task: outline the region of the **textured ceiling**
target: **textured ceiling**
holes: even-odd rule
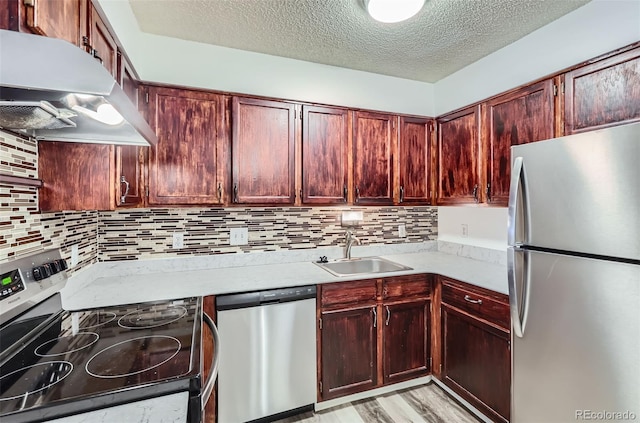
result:
[[[434,82],[505,46],[588,2],[588,0],[428,0],[419,14],[404,22],[393,24],[379,23],[368,16],[360,0],[129,0],[142,31],[150,33],[244,50],[427,82]]]

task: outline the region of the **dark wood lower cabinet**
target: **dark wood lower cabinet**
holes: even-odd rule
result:
[[[376,306],[367,306],[321,312],[322,325],[320,337],[321,347],[321,398],[325,400],[370,389],[377,385],[376,365],[377,359]]]
[[[442,379],[445,384],[479,410],[494,421],[505,422],[509,421],[510,413],[510,336],[508,330],[488,322],[449,305],[442,304]]]
[[[383,370],[385,383],[393,383],[421,376],[427,375],[430,371],[430,300],[419,300],[408,302],[383,305],[383,316],[384,320],[383,333],[383,353],[384,361]]]

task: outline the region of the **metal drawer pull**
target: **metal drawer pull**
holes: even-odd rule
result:
[[[465,301],[475,304],[482,304],[482,300],[481,299],[477,299],[477,300],[471,298],[470,296],[466,295],[464,297]]]
[[[387,316],[385,324],[387,326],[389,325],[390,315],[391,314],[388,306],[385,306],[387,312]]]
[[[373,307],[372,309],[374,317],[373,324],[374,329],[376,326],[377,328],[377,314],[376,307]]]
[[[124,204],[126,201],[126,197],[128,196],[130,188],[130,185],[128,181],[126,180],[125,175],[121,175],[120,183],[122,184],[123,182],[125,185],[125,190],[124,194],[121,195],[121,204]]]

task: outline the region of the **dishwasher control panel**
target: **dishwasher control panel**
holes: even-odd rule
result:
[[[316,285],[309,285],[307,286],[293,287],[243,293],[224,295],[220,295],[216,297],[216,306],[217,310],[226,310],[264,305],[274,303],[278,303],[308,299],[316,297]]]

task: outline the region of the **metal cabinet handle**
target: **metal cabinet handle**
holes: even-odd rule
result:
[[[219,339],[216,325],[208,314],[203,313],[203,321],[210,329],[212,333],[213,343],[213,349],[214,353],[211,362],[210,372],[207,381],[205,382],[201,400],[201,407],[204,408],[213,390],[218,371],[219,357]]]
[[[385,306],[387,312],[387,316],[385,324],[387,327],[389,324],[390,316],[391,314],[388,306]]]
[[[491,184],[489,183],[488,182],[486,188],[485,192],[488,204],[489,203],[491,202]]]
[[[480,299],[473,299],[469,296],[467,295],[464,296],[465,301],[475,304],[481,304],[484,302]]]
[[[402,186],[400,186],[400,200],[399,200],[401,203],[404,202],[404,187]]]
[[[475,203],[477,203],[479,202],[478,193],[478,184],[476,184],[473,189],[473,195]]]
[[[218,183],[217,191],[219,203],[220,202],[222,201],[222,190],[221,183]]]
[[[234,184],[233,193],[233,202],[236,203],[238,202],[238,187],[237,183]]]
[[[343,198],[346,203],[347,200],[348,190],[346,185],[344,185],[343,188]]]
[[[377,312],[376,307],[373,307],[372,309],[374,318],[373,319],[373,326],[374,328],[377,327]]]
[[[124,194],[122,194],[120,199],[120,203],[123,204],[126,202],[126,198],[128,194],[130,189],[130,185],[128,181],[126,180],[125,175],[121,175],[120,181],[121,185],[123,182],[125,185],[125,189]]]
[[[356,186],[355,191],[355,202],[358,202],[359,200],[360,195],[359,190],[359,188],[360,187]]]

